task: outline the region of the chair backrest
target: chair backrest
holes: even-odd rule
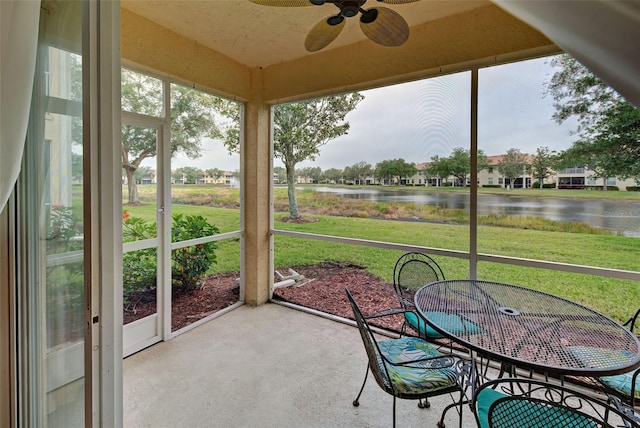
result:
[[[362,313],[349,290],[345,289],[349,302],[353,311],[354,317],[356,322],[366,350],[369,362],[369,367],[377,382],[382,389],[393,395],[393,387],[383,358],[380,350],[371,330]]]
[[[637,326],[637,322],[640,315],[640,309],[638,309],[633,316],[628,319],[623,325],[624,326],[628,328],[631,332],[635,332],[635,330]]]
[[[414,295],[417,290],[424,285],[432,282],[445,279],[444,273],[437,263],[429,256],[423,253],[409,252],[401,256],[396,263],[393,276],[394,280],[394,288],[402,306],[406,310],[414,310]]]
[[[639,427],[638,423],[633,417],[622,412],[606,402],[567,387],[527,378],[503,378],[484,383],[474,394],[474,403],[476,420],[480,428],[502,428],[520,426],[531,428],[539,428],[552,426],[557,428],[628,427]]]

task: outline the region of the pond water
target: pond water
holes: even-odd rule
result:
[[[534,197],[478,194],[478,215],[499,214],[522,216],[541,217],[557,221],[566,222],[570,221],[583,222],[597,228],[607,229],[620,232],[626,236],[640,237],[640,202],[612,200]],[[375,201],[388,201],[405,202],[426,205],[439,206],[446,209],[454,209],[463,210],[468,213],[470,203],[468,193],[436,192],[423,192],[411,190],[386,190],[382,188],[350,188],[328,187],[307,187],[313,191],[331,193],[344,197],[356,199],[365,199]]]

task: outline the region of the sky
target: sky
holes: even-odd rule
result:
[[[451,75],[360,92],[366,97],[346,118],[350,124],[349,132],[321,147],[319,156],[313,161],[309,160],[299,163],[296,167],[319,166],[322,170],[345,167],[363,161],[373,165],[383,160],[399,158],[416,163],[428,162],[435,155],[448,157],[454,148],[470,148],[470,108],[471,72],[464,72]],[[517,148],[524,153],[535,154],[537,147],[545,146],[557,151],[567,149],[575,138],[571,134],[578,125],[573,119],[559,125],[551,118],[554,112],[553,101],[549,95],[544,96],[545,84],[550,78],[554,70],[549,63],[549,57],[487,68],[479,70],[478,144],[486,156],[503,154],[510,148]],[[239,169],[239,156],[228,154],[220,141],[207,140],[203,147],[203,156],[195,161],[180,155],[172,161],[172,168],[188,165],[203,169],[214,168],[232,171]],[[277,159],[273,166],[283,166]]]

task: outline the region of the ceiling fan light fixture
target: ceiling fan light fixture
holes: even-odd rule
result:
[[[352,17],[357,15],[359,11],[359,6],[355,5],[346,5],[342,7],[341,11],[341,15],[345,17]]]
[[[369,24],[373,22],[377,19],[378,13],[377,9],[373,8],[375,9],[363,10],[361,11],[361,15],[360,22],[364,24]]]
[[[340,24],[344,21],[344,17],[343,16],[339,14],[339,15],[329,17],[326,22],[331,26],[335,26]]]

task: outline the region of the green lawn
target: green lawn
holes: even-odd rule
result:
[[[479,252],[486,253],[603,267],[637,270],[640,241],[636,238],[614,236],[529,230],[483,226],[479,230]],[[640,307],[640,288],[636,282],[490,263],[479,263],[477,275],[481,278],[518,284],[564,297],[585,304],[622,322],[634,308]],[[316,218],[317,222],[299,224],[276,221],[275,228],[279,229],[391,242],[465,251],[469,250],[469,226],[459,225],[330,216],[309,216]],[[353,263],[364,267],[370,272],[388,281],[392,280],[393,265],[402,252],[383,249],[306,239],[276,236],[274,253],[276,269],[329,261]],[[240,229],[240,213],[238,209],[218,208],[202,206],[173,205],[173,213],[202,215],[224,232]],[[240,247],[238,238],[219,242],[217,251],[218,263],[211,272],[239,271]],[[438,256],[437,260],[448,278],[464,278],[469,276],[467,259]],[[151,220],[155,215],[155,207],[151,205],[125,207],[129,214]],[[276,220],[287,214],[277,212]],[[516,254],[524,248],[527,254]]]

